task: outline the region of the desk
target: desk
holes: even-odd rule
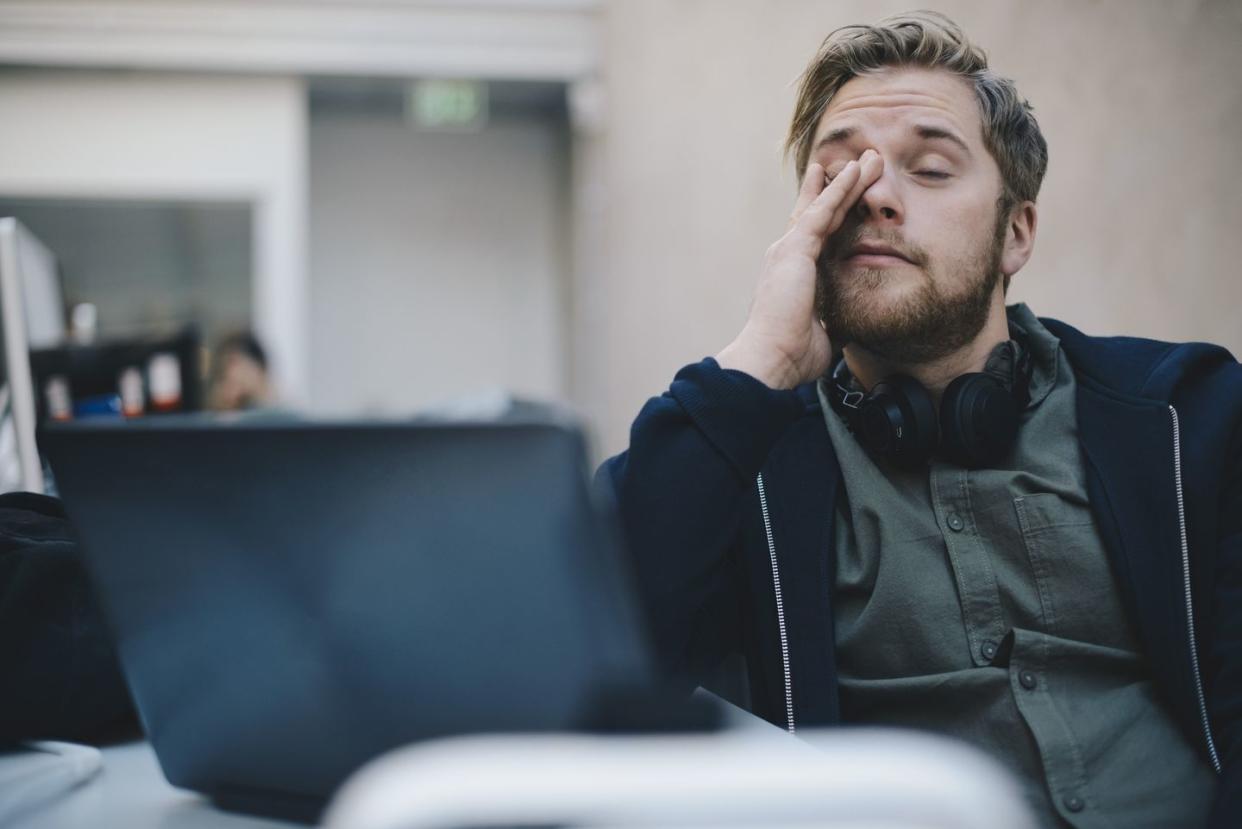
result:
[[[165,780],[150,744],[143,740],[102,749],[102,768],[96,775],[77,787],[23,813],[17,825],[25,829],[73,829],[77,827],[120,827],[172,829],[306,829],[304,824],[248,816],[220,810],[199,794],[173,787]],[[700,689],[695,696],[714,701],[722,706],[726,724],[731,730],[758,731],[780,736],[780,729]],[[4,780],[6,772],[19,771],[33,773],[48,762],[48,756],[31,752],[0,755],[0,781]],[[0,803],[4,801],[5,793],[0,782]],[[0,814],[0,825],[8,826]]]
[[[305,829],[304,825],[220,811],[198,794],[174,788],[165,780],[149,743],[135,742],[102,749],[102,770],[88,781],[52,802],[25,814],[15,826],[24,829],[72,829],[76,827],[123,827],[135,829],[295,829]],[[0,759],[6,765],[25,762],[28,758],[11,754]],[[36,763],[40,758],[31,753],[27,761]]]
[[[852,729],[804,735],[805,743],[753,722],[748,726],[710,734],[633,736],[543,735],[480,736],[426,743],[394,751],[357,774],[337,796],[330,824],[341,829],[489,825],[514,821],[522,825],[695,826],[728,825],[747,827],[828,825],[853,828],[885,826],[1034,829],[1017,787],[999,766],[973,749],[929,735]],[[2,824],[13,829],[73,829],[77,827],[120,827],[139,829],[306,829],[298,824],[219,811],[198,795],[172,788],[163,778],[149,744],[139,742],[103,749],[101,771],[86,783]],[[0,755],[0,772],[26,774],[36,771],[42,758],[32,753]]]

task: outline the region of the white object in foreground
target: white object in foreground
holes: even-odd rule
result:
[[[329,829],[418,829],[480,825],[560,825],[602,827],[744,827],[813,826],[852,829],[1035,829],[1014,779],[992,760],[965,745],[937,737],[900,731],[839,729],[798,735],[728,732],[711,735],[667,736],[481,736],[435,741],[396,750],[365,766],[344,784],[330,806],[324,822]]]

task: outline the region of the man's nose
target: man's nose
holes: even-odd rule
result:
[[[883,171],[878,179],[860,196],[855,208],[860,220],[900,224],[905,218],[896,180],[890,169],[890,165],[886,163]]]

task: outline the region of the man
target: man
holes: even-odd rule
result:
[[[1029,107],[948,18],[923,12],[833,32],[803,76],[788,142],[802,181],[788,232],[767,251],[748,321],[720,354],[679,371],[667,393],[650,401],[634,422],[630,448],[600,470],[616,492],[661,655],[669,672],[700,682],[729,653],[745,655],[752,709],[788,729],[843,723],[895,724],[957,735],[999,758],[1025,784],[1031,805],[1049,827],[1242,826],[1242,368],[1220,347],[1089,336],[1004,301],[1006,287],[1033,252],[1047,148]]]
[[[268,372],[268,362],[265,350],[254,335],[246,332],[238,332],[223,339],[217,347],[208,390],[208,408],[217,411],[237,411],[271,407],[273,397]]]

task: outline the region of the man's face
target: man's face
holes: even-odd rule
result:
[[[984,144],[979,108],[969,81],[945,71],[913,68],[893,68],[848,80],[829,104],[816,129],[810,160],[822,164],[830,178],[871,147],[885,160],[882,176],[865,191],[839,231],[830,238],[819,261],[819,309],[831,339],[839,346],[852,342],[894,362],[919,363],[941,358],[969,343],[984,325],[998,286],[1006,222],[997,212],[1002,183],[999,168]]]
[[[225,351],[216,358],[220,361],[219,371],[210,392],[210,403],[213,409],[228,411],[249,409],[263,404],[268,398],[268,383],[265,369],[251,357],[239,351],[230,349]]]

